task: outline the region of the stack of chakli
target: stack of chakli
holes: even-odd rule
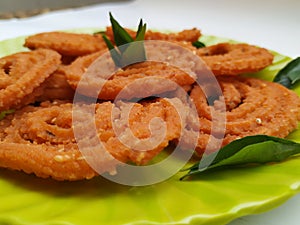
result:
[[[176,66],[163,62],[147,61],[130,65],[118,70],[107,79],[107,75],[102,79],[89,77],[89,81],[79,88],[81,81],[91,65],[108,50],[101,35],[81,34],[58,32],[41,33],[27,38],[24,44],[29,50],[0,58],[0,111],[7,114],[0,122],[0,166],[29,173],[45,178],[50,177],[57,180],[70,180],[90,179],[102,173],[116,174],[118,165],[122,163],[133,163],[137,165],[146,165],[169,145],[181,143],[183,151],[192,147],[199,157],[206,152],[213,152],[234,140],[250,135],[263,134],[281,137],[285,137],[296,128],[300,117],[300,99],[295,93],[278,84],[254,78],[246,77],[242,74],[257,72],[272,64],[273,55],[266,49],[246,44],[238,44],[222,43],[198,49],[191,44],[200,38],[201,34],[197,28],[176,33],[146,32],[145,40],[157,40],[167,42],[188,50],[194,55],[201,58],[212,72],[222,92],[222,96],[214,96],[213,90],[199,85],[198,77]],[[97,172],[87,162],[88,155],[82,154],[81,147],[99,153]],[[139,91],[128,92],[127,98],[118,98],[119,94],[131,84],[150,78],[146,86],[142,81]],[[153,48],[152,51],[163,52],[170,57],[175,57],[180,61],[179,57],[171,51]],[[80,99],[76,107],[76,121],[73,121],[74,105],[73,101],[75,94]],[[112,28],[107,27],[105,34],[114,43]],[[184,90],[186,94],[173,95],[180,90]],[[221,117],[222,103],[226,113]],[[191,112],[191,105],[195,106],[196,113]],[[135,32],[127,29],[130,35],[135,36]],[[74,126],[80,127],[75,136]],[[96,91],[100,84],[96,82],[101,82],[101,91]],[[93,120],[87,119],[90,115]]]

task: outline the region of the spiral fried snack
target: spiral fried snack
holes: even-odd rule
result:
[[[266,49],[247,44],[239,44],[223,43],[214,45],[198,49],[196,52],[206,63],[215,75],[237,75],[245,73],[257,72],[271,64],[274,56]]]
[[[47,78],[56,70],[60,63],[60,55],[54,51],[44,49],[40,49],[35,51],[18,53],[8,56],[4,57],[0,59],[0,111],[6,110],[12,108],[29,103],[28,99],[39,94],[33,93],[36,91],[40,93],[39,87],[44,81]]]
[[[232,141],[246,136],[262,134],[280,137],[286,137],[292,131],[297,128],[298,122],[300,119],[300,99],[297,94],[281,85],[276,83],[261,80],[254,78],[235,77],[225,76],[219,76],[218,80],[221,86],[225,100],[226,105],[226,125],[225,136],[222,144],[225,145]],[[210,115],[212,111],[217,112],[219,99],[215,100],[213,106],[209,106],[203,93],[199,86],[195,86],[191,92],[191,97],[197,108],[200,124],[200,136],[198,141],[197,152],[201,155],[205,149],[207,143],[210,136],[212,123]],[[208,149],[208,151],[214,151],[218,149]],[[219,121],[219,123],[224,123],[225,121]],[[214,139],[219,137],[210,137]],[[215,136],[219,136],[216,132]]]
[[[31,36],[27,38],[24,45],[30,49],[35,49],[42,48],[51,49],[56,51],[65,56],[80,56],[90,54],[101,50],[106,49],[106,45],[101,36],[95,35],[85,34],[81,34],[62,32],[44,32],[46,33],[41,33]]]
[[[74,96],[74,91],[68,83],[63,71],[64,71],[64,65],[60,65],[56,71],[47,78],[43,84],[42,92],[36,99],[36,101],[40,102],[56,100],[68,100],[72,101],[72,100]]]
[[[87,115],[85,109],[90,107],[94,107],[95,126],[97,131],[97,135],[101,144],[97,145],[97,154],[100,147],[104,145],[104,151],[100,152],[99,160],[97,163],[97,172],[103,172],[115,173],[119,161],[124,162],[130,161],[139,164],[145,164],[167,146],[170,140],[177,138],[181,131],[181,125],[172,121],[179,121],[179,116],[171,103],[167,100],[162,99],[154,102],[144,102],[143,104],[119,102],[115,104],[109,102],[93,105],[81,105],[81,111],[77,121],[72,125],[72,110],[73,106],[71,103],[43,103],[38,107],[34,107],[30,106],[16,112],[13,118],[9,117],[2,121],[1,126],[2,134],[0,144],[0,166],[16,170],[22,170],[28,173],[33,173],[40,177],[51,177],[57,180],[71,180],[90,179],[98,174],[86,163],[86,155],[82,155],[78,147],[77,142],[81,143],[80,135],[75,138],[73,130],[73,126],[81,126],[80,129],[84,134],[82,138],[86,140],[90,145],[95,137],[90,132],[91,129],[87,123]],[[162,140],[156,136],[152,139],[151,135],[161,133],[162,121],[166,124],[165,134]],[[111,120],[113,111],[114,118],[118,121],[114,128]],[[142,145],[148,151],[142,151],[136,150]],[[160,118],[160,120],[151,125],[153,118]],[[128,122],[126,116],[128,112],[125,110],[130,110]],[[90,150],[95,150],[93,146],[89,146]],[[153,130],[149,130],[149,123]],[[155,143],[157,137],[160,141]],[[134,141],[135,145],[131,146]],[[117,135],[115,129],[118,131]]]
[[[134,90],[134,93],[127,93],[127,98],[138,97],[146,97],[157,94],[163,93],[167,91],[171,91],[176,89],[178,85],[183,86],[193,84],[195,80],[191,75],[174,66],[171,66],[166,63],[156,62],[147,62],[139,63],[128,66],[125,68],[117,71],[113,74],[105,74],[99,75],[91,74],[87,76],[88,80],[81,80],[88,67],[99,57],[103,54],[103,52],[93,53],[93,54],[77,58],[71,65],[65,67],[64,72],[71,87],[84,95],[95,97],[95,93],[97,92],[98,98],[104,100],[114,100],[120,92],[125,90],[127,86],[135,82],[139,82],[139,87]],[[80,89],[77,89],[80,83]],[[102,91],[98,94],[99,89]]]

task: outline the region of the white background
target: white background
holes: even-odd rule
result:
[[[124,1],[117,3],[107,3],[81,9],[60,11],[25,19],[0,20],[0,40],[46,31],[87,27],[104,27],[109,25],[108,12],[111,11],[117,20],[123,25],[129,27],[136,27],[140,17],[145,21],[150,29],[156,29],[179,30],[196,27],[201,29],[203,34],[209,34],[226,37],[268,48],[274,50],[292,57],[296,57],[300,55],[300,28],[299,24],[300,20],[300,1],[296,0],[251,0],[246,1],[240,0],[211,0],[207,1],[203,0],[153,0],[149,1],[143,0],[138,0],[134,1]],[[300,195],[297,195],[281,206],[273,210],[263,214],[244,217],[234,221],[229,225],[280,225],[284,224],[289,225],[299,225]]]

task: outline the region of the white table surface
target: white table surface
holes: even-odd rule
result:
[[[261,46],[274,50],[292,57],[296,57],[300,55],[300,28],[299,24],[300,18],[300,1],[296,0],[251,0],[246,1],[240,0],[212,0],[208,1],[202,0],[138,0],[134,1],[124,1],[116,3],[105,3],[90,7],[53,12],[39,16],[23,19],[0,20],[0,40],[46,31],[88,27],[104,27],[109,25],[108,13],[110,10],[121,24],[128,27],[136,27],[140,17],[146,22],[149,28],[158,29],[179,30],[196,27],[201,29],[203,34],[209,34],[226,37]],[[258,215],[252,215],[237,219],[229,224],[231,225],[280,225],[284,224],[289,225],[300,225],[300,220],[299,212],[300,208],[300,194],[289,200],[284,204],[268,212]]]

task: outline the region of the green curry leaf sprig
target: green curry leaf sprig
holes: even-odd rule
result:
[[[215,169],[222,169],[230,167],[230,168],[238,166],[257,165],[283,161],[284,160],[293,155],[300,153],[300,144],[289,140],[284,139],[271,136],[263,135],[256,135],[242,138],[234,141],[225,146],[218,151],[208,155],[204,156],[200,162],[198,162],[191,167],[187,169],[189,172],[181,178],[181,179],[210,170]]]
[[[105,42],[110,51],[111,56],[116,66],[121,68],[128,65],[138,62],[142,62],[146,60],[146,56],[145,49],[143,41],[145,37],[146,30],[146,26],[141,19],[136,34],[135,39],[131,37],[129,33],[115,20],[111,13],[109,13],[111,23],[113,32],[114,40],[116,47],[114,45],[107,37],[104,33],[102,36]]]
[[[288,88],[293,88],[293,87],[300,79],[300,57],[297,57],[297,58],[288,63],[283,69],[281,69],[275,77],[273,81],[279,83],[284,86]]]

